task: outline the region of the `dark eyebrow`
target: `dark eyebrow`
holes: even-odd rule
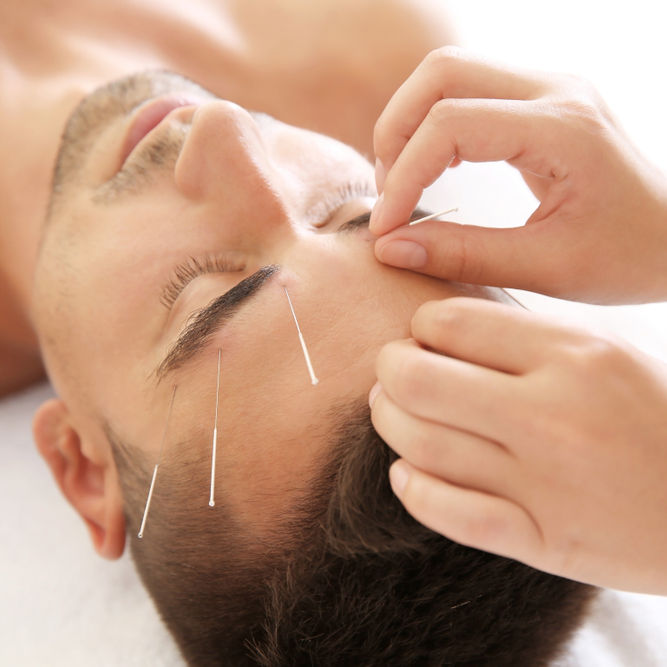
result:
[[[242,305],[246,304],[279,269],[279,265],[269,265],[262,268],[240,282],[224,294],[216,298],[209,304],[192,315],[188,324],[154,372],[158,384],[169,374],[174,372],[203,350],[211,338],[221,326],[232,318]]]

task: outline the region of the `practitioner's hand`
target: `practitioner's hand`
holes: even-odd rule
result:
[[[370,230],[379,237],[374,250],[379,261],[443,278],[481,284],[522,288],[562,297],[601,303],[659,300],[667,298],[667,180],[634,149],[592,87],[576,77],[504,68],[449,47],[431,53],[393,96],[377,122],[373,141],[377,158],[376,178],[382,195],[372,214]],[[515,228],[499,230],[434,221],[411,227],[404,226],[424,189],[451,164],[461,161],[505,161],[517,168],[541,204],[527,222],[517,219]],[[413,241],[418,247],[392,243],[396,241]]]
[[[622,342],[593,336],[588,331],[565,327],[545,317],[492,302],[464,297],[423,304],[412,320],[413,339],[388,343],[377,359],[378,384],[371,393],[372,421],[377,431],[402,459],[390,469],[392,487],[407,509],[420,522],[455,541],[518,560],[539,569],[589,583],[628,590],[667,594],[667,367]]]

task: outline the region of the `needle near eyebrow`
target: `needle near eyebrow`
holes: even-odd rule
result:
[[[209,506],[211,507],[215,507],[215,473],[216,465],[217,443],[217,431],[218,423],[219,401],[220,381],[221,365],[221,350],[219,347],[218,351],[217,372],[216,395],[215,413],[214,424],[212,447],[211,476]]]
[[[458,207],[454,207],[456,208],[452,208],[440,212],[425,216],[416,220],[409,222],[408,225],[415,225],[441,216],[450,213],[458,211]]]
[[[143,535],[151,502],[159,466],[162,460],[164,450],[171,416],[177,388],[177,385],[174,385],[162,439],[158,460],[154,468],[151,482],[139,532],[138,533],[138,538],[141,539]]]
[[[297,329],[298,335],[304,356],[310,377],[312,385],[317,385],[319,381],[315,375],[306,344],[301,331],[287,288],[283,286],[285,293],[287,297],[292,316],[294,320]]]

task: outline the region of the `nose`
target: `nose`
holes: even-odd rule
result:
[[[266,146],[259,127],[251,113],[232,102],[218,100],[203,105],[196,110],[191,127],[178,159],[174,172],[176,187],[191,200],[220,204],[228,215],[247,216],[250,211],[261,212],[262,219],[275,221],[288,219],[281,174],[269,158]]]

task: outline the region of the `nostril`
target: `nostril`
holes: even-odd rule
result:
[[[119,166],[123,165],[136,146],[174,110],[186,106],[197,106],[203,100],[189,99],[181,97],[167,97],[154,100],[142,106],[135,115],[125,139],[119,162]]]

